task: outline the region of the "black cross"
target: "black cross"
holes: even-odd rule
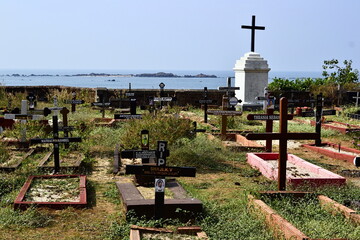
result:
[[[241,28],[246,29],[251,29],[251,52],[255,52],[255,30],[265,30],[265,27],[261,26],[256,26],[255,23],[255,17],[253,14],[252,19],[252,25],[250,26],[242,25]]]
[[[71,111],[72,113],[76,112],[76,105],[78,104],[82,104],[86,102],[83,100],[77,100],[76,97],[76,93],[74,90],[72,93],[72,100],[68,100],[65,102],[72,105],[71,107]]]
[[[57,115],[53,115],[52,119],[53,121],[53,138],[47,139],[36,138],[34,139],[30,139],[30,143],[33,144],[44,143],[42,144],[48,143],[52,143],[54,146],[54,173],[58,173],[60,169],[60,160],[59,147],[59,143],[79,142],[81,142],[81,138],[80,137],[60,138],[59,137],[58,117]]]
[[[159,219],[163,217],[164,210],[164,201],[165,193],[164,195],[165,181],[165,177],[179,177],[183,176],[190,177],[195,177],[196,173],[196,168],[188,167],[166,167],[166,157],[168,156],[167,143],[166,141],[158,141],[156,153],[157,157],[157,165],[126,165],[126,174],[135,174],[151,176],[155,176],[155,207],[154,212],[155,219]]]
[[[315,129],[316,133],[318,133],[320,137],[317,139],[315,139],[315,144],[316,146],[320,146],[321,144],[321,128],[322,116],[329,115],[336,115],[336,110],[323,110],[323,99],[322,94],[321,92],[318,96],[317,94],[316,103],[316,112],[312,111],[302,112],[302,117],[311,117],[315,116]]]
[[[200,105],[201,104],[204,104],[204,122],[207,123],[207,120],[208,116],[207,118],[208,104],[209,104],[213,102],[213,100],[209,99],[208,98],[207,94],[208,92],[207,87],[204,87],[204,92],[203,96],[204,98],[199,100]]]

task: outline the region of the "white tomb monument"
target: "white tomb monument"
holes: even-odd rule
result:
[[[262,58],[259,53],[249,52],[242,57],[236,61],[235,67],[233,69],[235,73],[235,86],[241,89],[235,91],[235,96],[242,101],[241,105],[243,110],[248,109],[262,109],[263,103],[264,102],[256,100],[256,97],[263,96],[264,92],[264,88],[268,86],[268,73],[270,69],[267,63],[267,61]]]

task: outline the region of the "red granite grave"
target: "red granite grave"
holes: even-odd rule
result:
[[[286,178],[289,183],[295,186],[306,184],[317,186],[321,186],[326,184],[339,185],[346,183],[346,179],[343,177],[306,161],[292,154],[288,154],[287,161],[288,165],[286,169]],[[257,169],[266,177],[273,180],[278,180],[278,169],[277,162],[279,157],[279,153],[247,153],[247,162],[253,167]]]
[[[68,207],[72,207],[77,208],[86,207],[87,205],[86,179],[86,176],[82,175],[38,175],[36,176],[30,176],[24,184],[14,202],[14,209],[21,209],[23,210],[29,207],[34,205],[40,207],[46,207],[56,209],[62,209]],[[49,201],[26,201],[27,193],[29,193],[32,186],[33,181],[39,179],[64,179],[66,178],[79,178],[79,193],[76,201]]]
[[[330,157],[335,159],[348,161],[349,162],[353,164],[354,157],[356,156],[360,156],[360,150],[355,149],[346,147],[340,146],[337,144],[327,142],[323,142],[320,146],[316,146],[315,144],[303,144],[302,146],[316,152]]]

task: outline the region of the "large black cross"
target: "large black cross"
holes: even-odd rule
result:
[[[79,137],[60,138],[59,136],[58,117],[57,115],[53,115],[52,119],[53,121],[53,138],[47,139],[36,138],[34,139],[30,139],[30,143],[33,144],[39,144],[52,143],[54,146],[54,173],[58,173],[60,169],[60,158],[59,147],[59,143],[79,142],[81,142],[81,138]]]
[[[76,112],[76,105],[78,104],[82,104],[86,102],[84,100],[80,100],[76,99],[76,93],[74,90],[72,93],[72,98],[71,100],[67,100],[66,103],[73,105],[71,107],[71,111],[72,113]]]
[[[310,111],[302,112],[302,117],[311,117],[315,116],[315,131],[321,136],[321,132],[322,116],[329,115],[336,115],[336,110],[323,110],[323,99],[322,94],[321,92],[318,96],[317,94],[316,103],[316,112],[312,111]],[[315,139],[315,144],[316,146],[320,146],[321,144],[321,137],[318,138],[319,139]]]
[[[155,207],[154,212],[155,219],[159,219],[163,217],[164,210],[164,201],[165,193],[164,195],[165,181],[165,177],[179,177],[183,176],[190,177],[195,177],[196,173],[196,168],[190,167],[166,167],[166,156],[168,156],[167,143],[166,141],[158,141],[156,153],[157,157],[157,165],[126,165],[126,174],[136,174],[150,176],[155,176]]]
[[[251,29],[251,52],[255,52],[255,30],[265,30],[265,27],[261,26],[256,26],[255,23],[255,17],[253,14],[252,19],[252,24],[251,26],[243,25],[242,24],[241,28],[246,29]]]
[[[278,173],[278,190],[283,191],[281,190],[286,190],[286,177],[287,151],[287,141],[290,140],[318,139],[320,137],[318,133],[288,133],[288,126],[287,121],[289,118],[287,107],[287,99],[283,97],[280,100],[280,118],[279,116],[280,133],[251,133],[246,135],[246,138],[250,140],[269,140],[267,139],[275,140],[279,140],[279,150]]]
[[[210,99],[209,100],[207,95],[208,91],[207,87],[204,87],[204,91],[203,96],[204,98],[199,100],[200,105],[201,104],[204,104],[204,123],[207,123],[207,118],[208,118],[207,114],[208,108],[208,104],[210,104],[214,101]]]

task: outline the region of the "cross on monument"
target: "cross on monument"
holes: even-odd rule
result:
[[[252,24],[251,26],[243,25],[242,24],[241,28],[246,29],[251,29],[251,52],[255,52],[255,30],[265,30],[265,27],[261,26],[256,26],[255,23],[255,17],[253,14],[252,19]]]
[[[52,116],[53,124],[53,138],[47,139],[36,138],[34,139],[30,139],[30,143],[32,144],[51,143],[54,145],[54,154],[53,152],[54,158],[54,173],[58,173],[60,169],[60,158],[59,147],[59,143],[79,142],[81,142],[81,138],[80,137],[60,138],[59,135],[58,118],[57,114]]]
[[[287,121],[289,117],[287,107],[287,99],[283,97],[280,100],[280,121],[279,123],[280,133],[251,133],[246,135],[246,138],[250,140],[279,140],[279,149],[278,172],[278,190],[282,191],[286,189],[286,175],[287,153],[287,140],[294,140],[317,139],[320,137],[318,133],[288,133],[288,125]]]
[[[164,193],[166,181],[165,178],[166,176],[171,177],[179,177],[183,176],[190,177],[195,177],[196,173],[196,168],[190,167],[170,167],[166,166],[166,157],[168,156],[167,143],[166,141],[158,141],[156,153],[157,157],[157,166],[149,165],[126,165],[126,174],[136,174],[150,176],[155,176],[155,203],[154,216],[156,220],[162,218],[165,210],[164,203],[164,199],[165,195]]]

